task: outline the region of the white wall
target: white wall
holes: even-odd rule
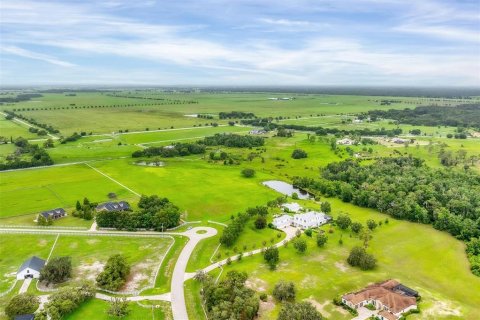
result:
[[[17,273],[17,280],[21,280],[25,279],[25,276],[30,274],[33,275],[33,278],[38,278],[40,277],[40,273],[35,270],[29,268],[25,268],[27,269],[20,271],[22,272]]]

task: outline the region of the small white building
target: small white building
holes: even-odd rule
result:
[[[410,140],[399,138],[393,138],[391,141],[394,143],[399,144],[403,144],[410,141]]]
[[[353,145],[354,141],[350,139],[346,138],[345,139],[337,140],[336,144],[341,145]]]
[[[293,225],[293,226],[298,227],[302,229],[315,228],[327,223],[331,218],[325,214],[321,212],[310,211],[305,213],[299,214],[295,214],[292,221]]]
[[[293,220],[291,216],[284,214],[286,215],[284,215],[274,218],[272,224],[278,229],[282,229],[291,225]]]
[[[296,213],[297,213],[303,208],[297,203],[284,203],[286,204],[282,204],[281,207],[284,208],[284,211]]]
[[[38,279],[40,276],[40,272],[46,263],[45,260],[39,258],[35,256],[33,256],[22,264],[17,273],[17,280],[23,280],[29,278],[34,278]]]
[[[354,119],[352,122],[352,123],[357,124],[361,123],[364,121],[359,119]]]

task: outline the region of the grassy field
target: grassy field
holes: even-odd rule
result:
[[[124,290],[128,291],[137,290],[146,286],[152,284],[153,277],[168,247],[173,241],[169,238],[116,237],[92,236],[62,236],[59,237],[51,257],[60,256],[68,256],[72,257],[73,272],[73,281],[86,280],[94,281],[97,274],[102,271],[103,266],[111,255],[116,254],[120,254],[125,255],[131,266],[131,273]]]
[[[127,190],[85,165],[77,165],[8,172],[0,172],[0,218],[8,217],[34,213],[59,207],[69,208],[73,208],[77,200],[81,200],[85,197],[94,202],[108,201],[108,192],[113,192],[117,194],[118,198],[127,200],[138,198]]]
[[[144,194],[156,194],[168,198],[174,203],[187,212],[186,220],[214,220],[222,222],[227,221],[231,215],[241,211],[252,205],[261,205],[277,197],[276,193],[262,186],[260,182],[270,178],[268,174],[260,173],[253,179],[243,178],[240,173],[242,166],[225,166],[221,164],[214,164],[203,161],[196,161],[197,157],[192,156],[179,159],[165,159],[165,167],[145,167],[132,164],[131,159],[125,159],[97,162],[91,165],[139,193]]]
[[[78,93],[74,96],[67,96],[63,94],[46,94],[42,97],[36,99],[2,107],[2,111],[16,109],[21,113],[40,122],[50,124],[57,128],[64,134],[69,134],[75,131],[79,132],[108,133],[121,130],[138,130],[177,127],[183,127],[209,123],[211,120],[195,118],[186,116],[192,114],[216,114],[220,111],[239,111],[254,112],[259,116],[281,116],[285,117],[306,116],[321,114],[357,113],[372,109],[383,109],[413,107],[419,104],[430,104],[449,105],[460,102],[456,100],[437,100],[433,99],[342,95],[307,94],[238,93],[222,94],[200,93],[168,94],[158,92],[151,95],[158,98],[198,101],[194,104],[169,104],[164,101],[148,100],[129,98],[113,97],[103,93]],[[386,99],[400,101],[387,106],[379,104]],[[268,100],[273,97],[290,97],[295,99],[289,100]],[[83,108],[83,106],[103,106],[100,108]],[[142,105],[130,106],[134,104]]]
[[[323,248],[317,248],[313,238],[304,237],[308,240],[308,248],[305,254],[298,254],[292,246],[280,249],[280,263],[277,271],[270,271],[261,256],[248,257],[239,262],[235,262],[224,271],[239,270],[248,272],[250,276],[249,285],[261,292],[271,293],[276,282],[286,279],[295,283],[298,290],[298,300],[310,300],[320,308],[325,316],[331,319],[348,319],[352,318],[333,305],[331,300],[337,295],[359,289],[370,283],[392,278],[396,279],[420,292],[423,297],[420,306],[422,313],[418,316],[411,316],[412,319],[475,319],[478,315],[478,303],[480,288],[480,279],[470,273],[463,244],[447,234],[435,230],[428,226],[390,219],[389,225],[384,224],[374,232],[369,250],[378,260],[378,266],[375,270],[366,272],[350,267],[346,262],[349,250],[356,245],[361,245],[361,241],[349,233],[335,229],[334,234],[329,234],[328,244]],[[364,222],[368,219],[383,220],[387,217],[372,210],[360,208],[333,199],[334,216],[341,211],[348,212],[354,221]],[[278,304],[274,309],[262,315],[261,319],[273,319],[279,310]],[[343,238],[343,245],[338,244],[339,238]]]
[[[78,236],[60,235],[51,256],[70,256],[72,260],[73,271],[72,280],[68,284],[83,280],[89,280],[94,281],[97,274],[102,271],[104,265],[110,256],[117,253],[125,255],[132,268],[130,277],[124,289],[128,291],[139,289],[151,283],[152,277],[158,267],[161,260],[172,240],[168,238],[116,237],[92,236]],[[4,234],[0,239],[0,254],[1,258],[0,265],[0,292],[4,291],[11,286],[15,278],[15,273],[23,261],[34,255],[46,259],[51,251],[56,237],[52,235],[22,235]],[[14,247],[18,248],[14,253],[6,251]],[[166,258],[164,263],[169,262]]]
[[[15,121],[5,119],[4,117],[0,115],[0,135],[9,139],[11,137],[14,139],[18,137],[22,137],[27,139],[31,139],[40,138],[35,134],[28,131],[28,127]]]

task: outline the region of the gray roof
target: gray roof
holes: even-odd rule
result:
[[[118,202],[108,202],[97,206],[96,209],[98,210],[117,211],[129,210],[130,208],[129,204],[125,201],[122,201]]]
[[[46,262],[46,261],[35,256],[32,256],[32,257],[24,262],[19,269],[18,272],[20,272],[28,268],[35,270],[39,272],[44,266]]]
[[[54,209],[42,212],[41,215],[45,217],[45,218],[49,218],[50,216],[59,215],[57,214],[64,215],[65,215],[66,212],[65,211],[63,208],[57,208],[55,209]]]
[[[34,320],[34,314],[26,314],[22,315],[19,315],[15,316],[14,320]]]

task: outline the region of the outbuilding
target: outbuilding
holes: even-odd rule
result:
[[[40,272],[45,265],[46,261],[35,256],[33,256],[24,262],[19,269],[17,273],[17,280],[23,280],[29,278],[34,278],[38,279],[40,276]]]
[[[282,229],[291,225],[292,223],[292,217],[288,215],[284,214],[284,215],[274,218],[272,224],[278,229]]]
[[[315,228],[327,223],[332,218],[321,212],[310,211],[305,213],[299,214],[295,214],[293,218],[293,226],[298,227],[302,229]]]

